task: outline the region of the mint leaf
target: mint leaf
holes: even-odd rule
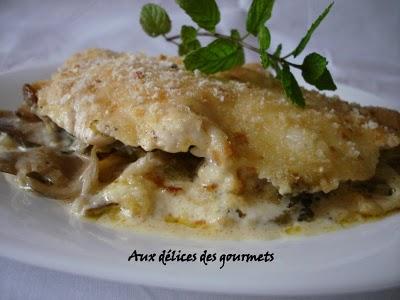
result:
[[[197,38],[197,31],[194,27],[190,26],[185,26],[185,25],[181,27],[181,39],[182,43],[179,46],[179,55],[182,56],[186,55],[188,53],[201,47],[201,45],[198,39]]]
[[[262,67],[266,69],[268,68],[270,64],[270,60],[268,55],[267,52],[262,52],[260,53],[261,65],[264,66]]]
[[[236,29],[232,29],[231,32],[230,36],[233,40],[238,41],[239,41],[241,37],[240,38],[240,34],[238,30]]]
[[[180,44],[178,50],[180,56],[184,56],[190,52],[195,50],[201,48],[201,46],[200,42],[196,39],[193,40],[185,43]]]
[[[281,54],[282,48],[282,44],[279,44],[273,54],[274,57],[279,58]]]
[[[328,14],[330,10],[334,3],[331,3],[322,13],[312,24],[310,28],[308,30],[305,36],[303,37],[298,45],[292,53],[294,57],[296,57],[303,51],[310,39],[313,33],[323,20]]]
[[[205,47],[195,50],[189,53],[184,59],[184,64],[187,69],[192,71],[197,69],[206,74],[212,74],[221,71],[227,70],[244,63],[244,52],[242,47],[235,42],[230,40],[221,39],[217,39]]]
[[[212,32],[215,31],[215,26],[219,23],[220,19],[220,14],[219,9],[215,1],[216,0],[176,0],[176,2],[191,18],[196,24],[202,28]]]
[[[264,25],[267,20],[270,19],[274,2],[274,0],[253,0],[251,5],[247,16],[246,27],[247,31],[256,36],[260,27],[260,26]]]
[[[259,27],[258,35],[258,39],[260,50],[260,54],[261,62],[262,66],[266,69],[269,65],[270,63],[269,57],[266,51],[269,48],[271,40],[270,32],[269,32],[268,28],[263,25]]]
[[[283,88],[288,99],[293,103],[301,107],[305,107],[305,101],[301,90],[295,78],[291,72],[288,64],[284,64],[282,69],[281,76],[281,80]]]
[[[327,63],[328,63],[325,57],[322,56],[317,53],[312,53],[308,55],[307,55],[304,60],[302,66],[302,75],[306,82],[313,84],[320,78],[326,69]]]
[[[307,55],[304,60],[302,66],[302,75],[306,82],[315,86],[320,90],[336,90],[336,86],[334,83],[331,75],[327,69],[327,65],[328,63],[325,57],[322,56],[317,53],[312,53]]]
[[[269,31],[267,27],[263,26],[260,26],[258,33],[258,40],[261,52],[262,51],[264,51],[268,49],[270,45],[271,39],[270,31]]]
[[[184,43],[187,43],[192,41],[196,39],[197,37],[197,31],[194,27],[190,26],[185,26],[184,24],[181,28],[181,38]]]
[[[155,4],[147,4],[142,7],[140,18],[140,23],[143,29],[149,36],[154,37],[168,33],[171,29],[171,22],[169,17],[166,11],[161,7]]]
[[[336,90],[337,88],[328,69],[325,69],[324,73],[321,75],[314,85],[316,86],[318,90]]]

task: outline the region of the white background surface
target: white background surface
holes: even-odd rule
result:
[[[132,51],[144,51],[154,54],[162,52],[175,53],[174,45],[170,46],[159,40],[153,40],[143,35],[138,22],[138,14],[143,1],[48,1],[22,1],[0,0],[0,73],[33,66],[61,61],[77,50],[89,47],[100,47]],[[331,71],[338,82],[345,83],[370,91],[387,99],[396,100],[400,91],[400,40],[398,32],[400,25],[400,2],[387,0],[380,1],[368,0],[337,0],[334,8],[327,20],[316,33],[309,46],[308,51],[319,50],[329,57]],[[197,299],[233,299],[227,296],[173,291],[108,282],[41,269],[0,258],[0,299],[184,299],[190,297]],[[280,0],[276,5],[271,22],[273,45],[282,41],[288,52],[300,38],[317,14],[327,5],[328,1],[305,0],[291,1]],[[245,6],[248,1],[218,1],[223,5],[221,32],[234,26],[240,29],[245,20],[245,16],[239,6]],[[374,299],[378,297],[388,299],[400,298],[400,289],[388,291],[351,296],[355,299]],[[176,15],[176,5],[171,1],[157,1],[162,2],[170,13],[174,25],[185,20],[181,14]],[[332,299],[336,297],[323,298]]]

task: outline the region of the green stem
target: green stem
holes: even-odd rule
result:
[[[177,46],[179,46],[179,42],[178,44],[175,40],[176,38],[171,39],[171,38],[168,37],[164,34],[163,36],[165,40],[172,43]]]
[[[246,33],[241,39],[241,41],[244,41],[250,34],[251,33]]]
[[[285,63],[289,65],[294,68],[301,69],[302,66],[298,64],[292,63],[286,60],[287,56],[280,58],[273,55],[274,54],[267,53],[267,54],[270,59],[280,63]],[[231,37],[223,34],[218,33],[204,32],[198,32],[197,36],[213,37],[232,41]],[[259,49],[243,41],[248,35],[247,33],[241,40],[237,41],[240,45],[249,50],[259,54],[261,53]],[[174,35],[169,37],[165,36],[164,37],[166,41],[173,43],[176,45],[180,45],[174,41],[177,39],[180,39],[181,35]]]
[[[292,52],[291,52],[286,55],[282,57],[282,59],[286,59],[292,55],[294,53]]]

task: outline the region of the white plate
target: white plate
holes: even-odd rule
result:
[[[318,236],[269,241],[198,241],[139,234],[122,230],[112,230],[71,217],[58,202],[29,195],[10,186],[4,179],[0,177],[0,255],[47,268],[117,281],[156,286],[214,292],[273,295],[333,294],[381,289],[400,285],[400,213],[378,222],[366,224],[349,229]],[[219,263],[211,263],[207,267],[198,262],[192,263],[174,263],[164,266],[159,263],[128,263],[127,258],[134,249],[144,253],[159,252],[164,249],[174,249],[189,253],[200,253],[205,249],[219,254],[226,253],[262,253],[268,250],[275,253],[275,260],[270,263],[228,263],[223,269],[219,269]],[[15,108],[21,101],[21,87],[24,82],[31,82],[38,79],[47,78],[54,68],[49,67],[9,73],[0,76],[1,109]],[[351,101],[359,101],[363,104],[378,104],[396,108],[395,104],[381,101],[376,97],[348,87],[342,87],[338,94]]]

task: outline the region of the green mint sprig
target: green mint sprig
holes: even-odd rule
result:
[[[197,26],[197,28],[187,25],[181,27],[180,34],[167,36],[171,29],[171,21],[166,11],[161,6],[154,4],[147,4],[142,7],[140,18],[140,23],[143,29],[149,36],[154,37],[162,36],[165,40],[178,46],[180,56],[184,56],[183,61],[186,69],[191,71],[198,70],[206,74],[213,74],[217,72],[228,70],[245,63],[244,48],[259,54],[261,64],[265,69],[272,68],[276,76],[281,82],[287,98],[293,103],[301,107],[305,107],[305,100],[302,92],[292,72],[292,68],[300,69],[303,77],[306,82],[314,86],[319,90],[336,90],[336,86],[327,67],[328,63],[325,57],[317,53],[308,54],[301,65],[288,61],[290,57],[296,58],[305,48],[314,32],[328,14],[333,5],[332,2],[312,24],[295,49],[282,57],[282,44],[278,45],[274,52],[269,52],[271,41],[271,35],[266,23],[271,18],[274,0],[253,0],[247,15],[246,26],[247,33],[241,36],[237,29],[231,29],[230,35],[216,32],[216,27],[221,18],[220,12],[216,0],[176,0],[177,4],[181,7]],[[198,38],[202,36],[211,37],[215,39],[206,46],[202,46]],[[245,40],[251,35],[257,37],[259,47],[248,44]]]

